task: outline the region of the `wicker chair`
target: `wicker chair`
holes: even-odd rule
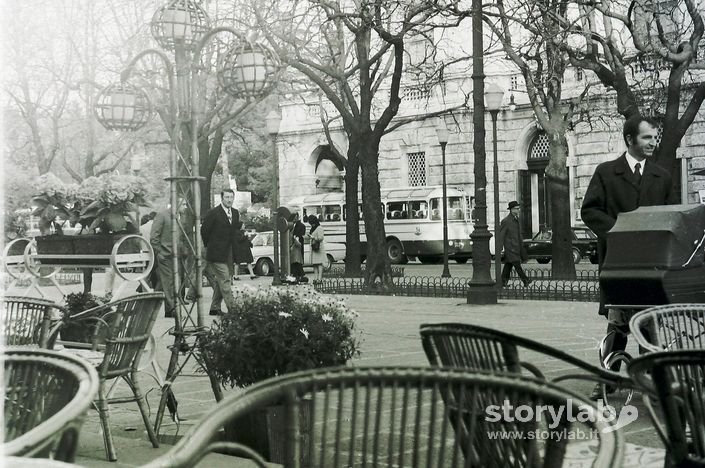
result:
[[[630,330],[635,339],[643,350],[651,352],[670,350],[693,349],[705,349],[705,304],[670,304],[650,308],[635,314],[629,322]]]
[[[629,364],[628,368],[635,381],[649,391],[643,394],[643,399],[655,426],[667,450],[666,466],[687,467],[705,467],[705,399],[705,350],[678,350],[673,351],[649,353],[635,359]],[[660,408],[654,410],[653,398],[660,402]]]
[[[86,412],[98,390],[98,374],[86,361],[60,352],[38,349],[23,348],[6,348],[1,358],[4,363],[4,438],[0,452],[7,456],[36,457],[51,458],[70,462],[74,460],[80,429]]]
[[[117,461],[117,454],[113,443],[109,419],[109,404],[132,402],[137,402],[151,443],[155,448],[159,447],[158,440],[150,422],[145,399],[138,382],[137,375],[140,359],[147,344],[164,298],[163,292],[140,294],[124,298],[82,312],[73,316],[71,321],[90,320],[95,321],[93,351],[101,350],[95,363],[98,371],[100,382],[96,405],[100,416],[107,456],[110,461]],[[133,397],[107,398],[108,382],[121,377],[128,385],[133,393]],[[90,359],[92,357],[79,350],[69,350]],[[98,344],[97,337],[105,337],[105,343]]]
[[[546,380],[545,375],[533,364],[521,361],[519,355],[519,348],[539,353],[545,356],[562,361],[578,368],[581,372],[561,375],[551,380],[555,383],[567,380],[590,380],[603,384],[603,389],[607,385],[628,390],[627,403],[631,400],[634,384],[629,377],[588,363],[559,350],[526,338],[479,326],[457,323],[421,324],[420,332],[425,353],[430,363],[435,366],[459,367],[474,370],[519,374],[525,369],[539,379]],[[603,390],[603,400],[608,404],[608,395]]]
[[[2,343],[6,346],[36,346],[44,348],[51,348],[56,335],[56,328],[52,328],[53,313],[59,309],[57,304],[48,300],[17,296],[5,296],[0,299],[0,307],[2,311]]]
[[[548,383],[516,376],[472,373],[459,369],[369,367],[324,369],[289,374],[259,383],[222,401],[185,435],[171,451],[147,464],[151,467],[193,467],[208,453],[216,449],[251,458],[262,468],[266,463],[258,454],[242,444],[218,441],[218,433],[222,427],[242,422],[242,418],[273,405],[282,405],[284,435],[284,467],[400,466],[409,467],[489,467],[562,466],[564,459],[579,451],[572,440],[549,440],[544,443],[528,439],[492,438],[492,433],[522,430],[544,430],[542,423],[487,422],[487,404],[503,405],[506,398],[515,404],[565,406],[569,400],[582,406],[593,422],[579,423],[561,417],[554,430],[593,430],[599,445],[593,450],[581,450],[592,458],[596,467],[620,466],[623,454],[621,435],[603,418],[598,417],[598,409],[581,397]]]

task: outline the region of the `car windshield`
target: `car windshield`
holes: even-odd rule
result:
[[[271,233],[258,233],[252,240],[253,247],[254,246],[266,246],[271,244]]]

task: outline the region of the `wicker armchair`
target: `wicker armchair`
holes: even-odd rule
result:
[[[627,367],[637,383],[650,391],[644,393],[643,398],[653,422],[667,450],[666,466],[687,467],[701,467],[705,466],[705,398],[705,350],[680,350],[650,353],[635,359]],[[660,408],[654,410],[653,399],[658,401]]]
[[[408,368],[329,368],[300,372],[264,381],[222,401],[185,435],[171,451],[147,464],[151,467],[194,467],[207,453],[216,449],[228,451],[254,459],[259,467],[267,466],[261,456],[241,444],[218,441],[218,432],[225,426],[236,424],[246,416],[273,405],[282,405],[284,436],[284,467],[402,466],[407,467],[557,467],[577,452],[592,458],[596,467],[620,466],[623,454],[621,436],[611,424],[598,417],[598,409],[581,397],[548,383],[516,376],[473,373],[458,369]],[[565,408],[568,399],[584,408],[591,422],[578,423],[559,416],[556,427],[550,429],[542,422],[487,422],[487,404],[503,405],[506,399],[515,404],[559,406]],[[542,441],[496,437],[493,441],[492,434],[531,430],[568,431],[580,428],[586,434],[593,429],[595,448],[581,451],[569,438]]]
[[[0,306],[2,313],[2,343],[6,346],[36,346],[44,348],[51,348],[56,335],[57,329],[52,327],[53,314],[59,309],[58,305],[51,301],[35,298],[16,296],[5,296],[0,299]]]
[[[95,322],[93,350],[101,349],[96,367],[98,371],[100,382],[96,404],[100,417],[107,457],[111,461],[117,461],[117,455],[113,442],[109,419],[109,404],[132,402],[136,402],[141,413],[150,441],[155,448],[159,447],[158,440],[150,422],[145,399],[137,379],[140,359],[147,344],[164,298],[163,292],[140,294],[117,300],[95,308],[89,309],[73,316],[71,320],[79,321],[85,319]],[[108,382],[118,378],[124,379],[133,393],[133,397],[107,398]],[[105,337],[105,344],[99,344],[96,340],[97,337]],[[90,358],[80,351],[68,350]]]
[[[4,438],[0,452],[7,456],[36,457],[51,458],[70,462],[74,460],[80,429],[86,412],[98,389],[98,374],[86,361],[56,351],[22,348],[6,348],[1,358],[4,364]]]
[[[669,304],[646,309],[634,315],[629,324],[630,330],[635,339],[643,350],[651,352],[667,350],[696,349],[705,349],[705,304]]]
[[[457,323],[421,324],[420,332],[425,353],[430,363],[435,366],[459,367],[474,370],[519,374],[525,369],[539,379],[546,380],[545,375],[533,364],[521,361],[519,354],[519,349],[536,352],[548,357],[562,361],[578,368],[582,372],[561,375],[551,380],[555,383],[567,380],[590,380],[603,384],[603,388],[607,385],[628,390],[627,403],[631,400],[634,384],[629,377],[588,363],[559,350],[526,338],[479,326]],[[608,404],[608,395],[603,390],[603,400]]]

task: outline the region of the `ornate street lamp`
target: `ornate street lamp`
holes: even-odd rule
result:
[[[274,254],[274,267],[272,285],[276,286],[281,284],[280,272],[279,245],[279,241],[278,216],[277,212],[279,205],[278,187],[279,181],[279,175],[278,152],[276,140],[278,135],[281,121],[281,116],[277,111],[273,110],[266,115],[265,119],[267,131],[271,138],[272,142],[273,165],[274,169],[272,179],[272,201],[271,216]]]
[[[169,182],[171,188],[173,240],[181,234],[189,239],[173,247],[187,252],[194,262],[192,278],[197,299],[201,297],[201,279],[203,267],[201,258],[200,219],[200,184],[204,180],[199,173],[199,98],[197,73],[202,73],[201,54],[208,41],[217,34],[228,32],[237,38],[236,45],[229,50],[220,64],[218,74],[218,82],[229,95],[248,100],[262,95],[273,88],[279,66],[275,56],[264,47],[248,43],[238,31],[229,27],[211,27],[207,13],[196,0],[171,0],[156,11],[150,24],[152,35],[162,48],[173,53],[172,58],[162,50],[150,49],[143,51],[133,58],[122,74],[123,81],[127,81],[138,62],[148,55],[156,56],[163,63],[169,82],[170,114],[174,127],[167,129],[173,140]],[[188,360],[205,328],[204,305],[200,299],[192,305],[197,311],[197,320],[194,324],[189,313],[183,314],[178,310],[185,305],[179,298],[173,335],[175,340],[165,382],[173,382],[184,366],[179,364],[180,355],[189,352],[184,359]],[[175,210],[180,199],[186,200],[192,211],[191,224],[182,224]],[[160,427],[170,388],[165,384],[155,423],[156,433]],[[173,278],[175,286],[180,285],[178,257],[174,256]],[[222,398],[221,387],[212,379],[212,386],[217,401]],[[195,337],[195,342],[186,341]]]
[[[447,213],[447,193],[446,170],[446,148],[449,138],[449,132],[443,120],[442,120],[439,126],[436,127],[436,132],[439,143],[441,147],[442,157],[442,200],[443,230],[443,262],[444,266],[441,278],[450,278],[451,276],[448,264],[448,236]]]
[[[97,96],[94,111],[97,119],[106,129],[111,130],[134,131],[144,126],[152,118],[152,109],[147,95],[143,90],[126,83],[114,83],[102,89]]]
[[[498,291],[502,288],[501,276],[501,253],[498,248],[497,237],[500,223],[499,204],[499,185],[498,162],[497,139],[497,117],[501,107],[504,93],[501,87],[493,83],[487,87],[485,94],[485,101],[487,109],[490,111],[493,125],[493,180],[494,214],[495,255],[495,284]]]
[[[221,86],[228,94],[242,98],[255,98],[267,94],[276,83],[275,75],[279,67],[275,55],[267,48],[257,44],[241,40],[237,45],[228,50],[223,61],[223,65],[218,74],[218,79]]]
[[[150,24],[152,35],[163,49],[174,51],[178,48],[191,49],[199,42],[210,28],[208,14],[195,0],[173,0],[158,9],[155,13]]]

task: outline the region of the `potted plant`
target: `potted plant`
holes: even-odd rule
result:
[[[357,315],[339,299],[323,295],[308,287],[282,288],[248,286],[236,292],[236,309],[221,316],[202,339],[201,348],[208,372],[224,385],[244,387],[268,378],[306,369],[343,365],[359,353],[359,335],[355,322]],[[226,428],[227,436],[251,447],[273,462],[283,462],[279,457],[283,449],[274,446],[273,441],[283,440],[283,427],[276,427],[282,421],[282,411],[275,406]]]
[[[137,233],[137,214],[139,206],[147,206],[146,195],[146,181],[139,177],[115,174],[104,174],[98,177],[89,177],[78,186],[64,184],[53,174],[45,174],[36,182],[41,192],[32,200],[36,208],[33,214],[41,217],[40,228],[43,235],[37,238],[37,249],[39,254],[62,254],[66,255],[85,254],[106,255],[110,253],[116,240],[128,233]],[[79,223],[88,234],[78,238],[74,236],[63,236],[59,218],[74,224]],[[53,259],[52,263],[71,262],[71,259]],[[94,264],[102,264],[106,261],[96,260]]]
[[[115,233],[124,232],[127,228],[128,222],[135,226],[139,226],[138,211],[140,206],[148,206],[146,199],[146,180],[136,176],[109,174],[104,174],[99,177],[91,177],[85,180],[79,188],[79,194],[83,194],[81,186],[97,192],[93,201],[86,200],[87,196],[83,196],[86,206],[81,210],[79,222],[84,226],[88,226],[89,231],[99,231],[103,233]]]
[[[89,309],[94,308],[109,302],[110,298],[106,297],[96,296],[87,292],[82,292],[78,293],[71,293],[65,296],[63,308],[64,315],[63,319],[64,323],[60,330],[61,340],[82,343],[93,343],[93,336],[97,323],[95,323],[103,317],[96,314],[88,314],[80,320],[73,320],[74,316]],[[95,343],[100,344],[105,342],[105,336],[98,336]]]

